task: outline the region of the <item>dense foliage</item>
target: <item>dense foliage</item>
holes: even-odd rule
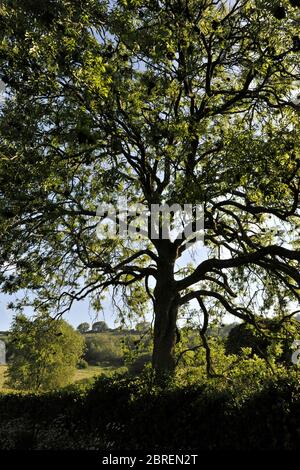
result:
[[[107,333],[103,333],[99,334],[94,333],[92,334],[86,334],[84,337],[86,348],[85,347],[84,359],[91,365],[98,365],[108,363],[111,365],[118,365],[122,364],[123,360],[123,353],[120,338],[111,334]]]
[[[97,332],[104,332],[108,330],[109,329],[108,326],[105,321],[98,321],[92,324],[92,331]]]
[[[9,387],[23,390],[51,390],[68,384],[71,380],[76,369],[77,364],[84,351],[84,338],[62,319],[54,320],[47,316],[38,316],[32,320],[23,315],[19,315],[15,317],[9,336],[10,353],[7,384]]]
[[[286,450],[299,450],[300,444],[299,426],[300,416],[300,392],[298,379],[291,375],[277,378],[264,377],[255,389],[244,383],[239,387],[220,381],[208,382],[187,387],[182,383],[163,391],[150,387],[150,382],[144,378],[132,380],[125,377],[101,378],[90,388],[69,389],[49,394],[12,394],[0,395],[0,448],[5,449],[85,449],[117,450],[119,449],[156,451],[205,450],[249,450],[253,449]]]
[[[78,331],[83,334],[84,333],[88,332],[90,328],[90,327],[89,323],[85,322],[84,322],[80,324],[79,324],[77,328]]]
[[[258,330],[251,325],[244,323],[238,325],[231,329],[226,340],[226,352],[229,354],[240,354],[243,348],[251,348],[251,352],[263,358],[267,358],[276,355],[276,347],[277,349],[277,359],[287,363],[291,363],[292,346],[296,338],[300,338],[300,321],[295,319],[290,319],[284,322],[279,322],[273,319],[266,319],[260,330]]]

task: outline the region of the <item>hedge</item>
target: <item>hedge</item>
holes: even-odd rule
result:
[[[51,393],[37,394],[26,393],[0,394],[0,449],[94,449],[107,450],[111,449],[142,450],[152,449],[160,451],[197,449],[202,450],[231,450],[274,449],[296,450],[300,449],[300,387],[298,379],[269,381],[262,390],[246,398],[240,399],[230,389],[209,384],[200,386],[174,387],[164,391],[150,390],[140,382],[129,377],[100,378],[92,386],[84,390],[75,387]]]

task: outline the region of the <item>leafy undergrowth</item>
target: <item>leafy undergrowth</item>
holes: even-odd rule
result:
[[[300,449],[300,386],[297,372],[262,380],[256,387],[241,387],[241,382],[216,379],[188,384],[182,380],[173,382],[164,390],[152,385],[150,373],[146,373],[139,378],[132,378],[127,375],[115,374],[109,377],[102,376],[92,381],[71,386],[55,392],[41,394],[20,392],[0,394],[0,449],[99,449],[103,450],[124,449],[130,450],[149,449],[159,450],[218,449]]]

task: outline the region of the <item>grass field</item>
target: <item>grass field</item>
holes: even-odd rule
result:
[[[116,370],[116,368],[111,366],[89,366],[88,368],[84,369],[77,369],[74,376],[73,381],[73,382],[77,382],[83,380],[92,378],[96,376],[103,375],[105,375]],[[0,365],[0,392],[3,391],[8,391],[10,390],[4,387],[5,377],[5,371],[7,370],[7,366],[5,365]]]
[[[105,375],[115,370],[116,370],[116,368],[112,366],[89,366],[88,368],[84,369],[77,369],[75,373],[73,381],[76,382],[84,379],[88,379],[97,376],[101,375]]]

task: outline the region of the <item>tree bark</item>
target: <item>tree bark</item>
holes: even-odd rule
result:
[[[179,295],[175,287],[174,272],[174,268],[176,257],[176,252],[173,244],[169,241],[165,241],[160,245],[156,284],[154,291],[154,311],[155,315],[154,332],[154,343],[152,361],[152,365],[155,371],[158,376],[169,376],[173,374],[175,369],[175,349],[177,334],[177,329],[176,325],[179,305]]]

